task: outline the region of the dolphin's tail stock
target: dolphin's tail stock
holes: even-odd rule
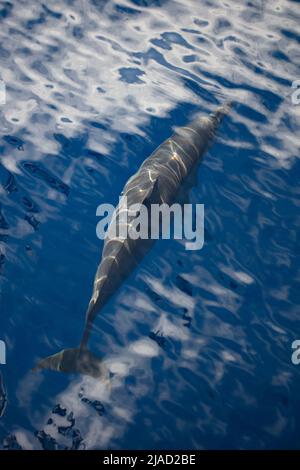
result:
[[[67,373],[78,373],[96,378],[104,376],[106,372],[102,359],[91,353],[88,349],[76,348],[69,349],[64,349],[57,353],[40,360],[34,368],[33,370],[47,369]]]
[[[83,351],[87,349],[87,344],[92,330],[92,326],[93,322],[98,310],[100,310],[100,307],[97,308],[97,306],[92,296],[92,298],[89,304],[86,314],[86,319],[84,328],[80,344],[80,350],[84,350]]]

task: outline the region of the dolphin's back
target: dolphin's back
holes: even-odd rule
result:
[[[199,163],[211,141],[220,122],[228,108],[222,107],[216,113],[206,117],[201,117],[193,120],[186,126],[177,129],[175,133],[158,147],[144,162],[134,177],[135,182],[150,180],[153,182],[159,179],[160,192],[162,201],[171,204],[174,200],[181,184]],[[128,190],[131,182],[129,179],[128,186]],[[124,189],[126,192],[127,184]]]

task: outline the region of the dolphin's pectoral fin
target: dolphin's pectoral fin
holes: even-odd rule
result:
[[[101,358],[98,357],[86,349],[74,348],[72,349],[65,349],[53,355],[47,357],[39,361],[37,365],[33,369],[33,371],[43,369],[47,369],[67,373],[78,373],[94,377],[101,377],[104,373],[104,369]]]
[[[193,169],[189,176],[186,179],[184,183],[179,190],[179,191],[176,198],[176,202],[182,205],[191,203],[190,202],[190,192],[192,188],[197,186],[198,181],[197,177],[197,173],[196,169]]]
[[[153,183],[153,185],[149,192],[146,196],[143,202],[143,206],[144,204],[148,209],[151,205],[152,204],[159,204],[162,202],[161,197],[160,188],[159,177],[157,177]]]
[[[197,168],[193,168],[193,169],[190,174],[187,178],[186,181],[186,185],[185,185],[188,190],[190,190],[194,187],[196,187],[198,183],[198,179]]]
[[[190,188],[181,188],[177,196],[176,201],[179,204],[183,206],[184,204],[188,204],[190,200]]]
[[[153,184],[145,198],[143,202],[143,205],[147,208],[148,214],[148,237],[149,241],[151,240],[152,228],[156,233],[158,230],[158,236],[160,239],[161,231],[161,227],[159,223],[158,226],[155,230],[153,226],[154,222],[151,216],[151,207],[153,204],[158,205],[162,204],[162,199],[160,191],[161,187],[160,189],[159,177],[157,177],[153,183]]]

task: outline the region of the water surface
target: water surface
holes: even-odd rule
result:
[[[300,448],[300,367],[291,363],[291,342],[300,338],[299,301],[299,155],[300,105],[292,105],[292,81],[299,79],[300,7],[296,1],[171,0],[66,1],[0,1],[0,77],[6,84],[6,104],[0,106],[0,336],[7,344],[7,365],[1,366],[0,395],[0,448],[49,449],[259,448]],[[172,131],[172,127],[185,124],[196,112],[208,113],[228,98],[235,103],[198,171],[198,185],[192,192],[191,201],[205,204],[205,243],[202,251],[188,252],[179,241],[160,241],[97,319],[90,345],[93,351],[103,357],[112,379],[110,383],[79,375],[64,375],[53,371],[31,372],[38,359],[78,344],[103,243],[96,236],[96,207],[103,202],[115,204],[125,183],[145,159]]]

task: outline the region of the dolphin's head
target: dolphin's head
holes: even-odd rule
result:
[[[214,113],[210,114],[209,118],[210,118],[215,127],[216,127],[220,124],[223,119],[225,115],[229,114],[233,104],[232,101],[228,100],[216,109]]]
[[[229,100],[222,105],[217,108],[214,112],[207,116],[198,116],[191,122],[187,128],[194,130],[196,135],[197,135],[194,139],[195,146],[199,149],[199,154],[202,155],[204,151],[207,147],[213,138],[217,129],[223,120],[224,116],[228,114],[231,108],[232,104]]]
[[[39,361],[34,370],[44,369],[48,369],[66,373],[78,373],[96,378],[105,375],[106,370],[103,364],[102,359],[96,356],[86,349],[82,350],[78,348],[72,349],[65,349],[51,356],[49,356]]]

